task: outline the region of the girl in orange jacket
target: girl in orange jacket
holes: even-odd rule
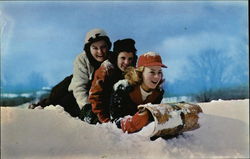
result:
[[[139,57],[138,63],[136,68],[129,68],[126,72],[125,79],[118,82],[114,85],[114,93],[112,94],[110,107],[111,117],[116,123],[119,128],[122,128],[123,131],[130,133],[138,131],[143,127],[149,123],[151,119],[150,114],[147,110],[138,110],[137,106],[141,104],[145,104],[149,103],[156,104],[160,104],[163,97],[164,91],[161,87],[163,80],[162,67],[167,68],[162,62],[160,55],[154,52],[149,52],[144,54]]]
[[[94,77],[89,94],[89,101],[91,104],[92,108],[92,112],[96,114],[99,122],[103,123],[111,121],[110,120],[110,114],[109,110],[110,104],[110,98],[112,91],[113,85],[117,82],[122,79],[124,79],[124,72],[127,67],[131,66],[135,66],[137,58],[135,45],[135,41],[132,39],[124,39],[122,40],[117,40],[114,44],[113,53],[111,53],[109,58],[105,61],[100,66],[95,73]]]

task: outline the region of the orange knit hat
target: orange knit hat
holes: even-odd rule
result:
[[[146,53],[141,55],[138,60],[137,67],[144,66],[160,66],[166,68],[168,67],[162,63],[162,60],[160,55],[154,52],[148,52]]]

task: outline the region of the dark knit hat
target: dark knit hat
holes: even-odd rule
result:
[[[138,60],[137,67],[144,66],[160,66],[166,68],[168,67],[162,63],[162,60],[160,55],[154,52],[148,52],[146,53],[141,55]]]
[[[124,39],[122,40],[118,40],[114,42],[114,46],[113,51],[115,53],[119,53],[124,51],[128,52],[132,52],[135,53],[137,51],[135,47],[135,41],[132,39]]]
[[[113,53],[111,53],[109,58],[110,62],[116,65],[117,63],[117,58],[120,52],[132,52],[134,56],[134,58],[132,62],[132,66],[135,66],[136,65],[137,57],[136,53],[137,49],[135,47],[135,41],[132,39],[128,38],[126,39],[118,40],[114,42]]]

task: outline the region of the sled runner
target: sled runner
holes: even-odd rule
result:
[[[178,103],[174,103],[156,104],[151,104],[139,105],[138,108],[141,109],[147,109],[152,115],[154,119],[154,129],[152,133],[151,137],[174,136],[182,133],[188,131],[194,130],[199,128],[200,127],[198,121],[199,117],[198,114],[203,112],[199,105],[182,102]]]

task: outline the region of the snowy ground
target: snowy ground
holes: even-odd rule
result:
[[[1,159],[42,159],[46,158],[55,159],[59,158],[88,159],[96,158],[105,159],[116,159],[120,158],[133,159],[150,159],[201,158],[249,158],[249,99],[245,100],[223,101],[215,101],[208,103],[200,103],[204,113],[200,119],[201,128],[190,132],[185,133],[177,138],[166,140],[159,138],[154,141],[150,141],[149,137],[143,136],[141,132],[134,134],[125,134],[114,125],[110,123],[99,125],[90,125],[83,122],[78,119],[71,117],[66,113],[59,106],[55,107],[51,106],[44,109],[40,109],[30,110],[23,107],[1,107]]]

